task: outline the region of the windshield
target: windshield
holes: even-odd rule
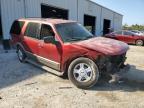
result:
[[[76,41],[85,40],[93,37],[93,35],[80,24],[76,23],[65,23],[63,24],[57,24],[56,27],[57,31],[61,37],[64,42],[69,42]]]

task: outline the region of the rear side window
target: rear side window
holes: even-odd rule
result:
[[[124,31],[123,34],[126,35],[134,35],[130,32]]]
[[[21,31],[21,30],[23,27],[25,22],[23,21],[14,21],[14,23],[12,25],[10,32],[12,34],[20,35]]]
[[[39,39],[39,34],[40,24],[39,23],[35,23],[31,22],[29,23],[28,24],[25,32],[25,36],[26,36],[34,38]]]

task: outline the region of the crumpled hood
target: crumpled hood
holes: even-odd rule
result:
[[[126,53],[129,48],[129,47],[126,43],[119,41],[107,38],[99,37],[95,37],[97,38],[94,38],[78,42],[77,42],[73,44],[78,45],[85,48],[97,51],[107,55],[119,55],[125,53]]]

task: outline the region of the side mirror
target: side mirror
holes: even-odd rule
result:
[[[55,37],[53,36],[48,36],[43,38],[45,43],[51,43],[55,44],[56,42]]]

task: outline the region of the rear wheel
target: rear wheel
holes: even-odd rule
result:
[[[143,46],[144,45],[144,41],[142,40],[137,40],[136,43],[137,46]]]
[[[17,54],[20,61],[21,62],[25,62],[26,56],[23,49],[20,47],[18,47],[17,50]]]
[[[98,68],[95,63],[91,60],[87,58],[86,58],[83,57],[79,58],[73,61],[70,65],[68,69],[68,76],[72,83],[78,87],[79,88],[86,89],[93,86],[97,83],[99,77],[99,73]]]

